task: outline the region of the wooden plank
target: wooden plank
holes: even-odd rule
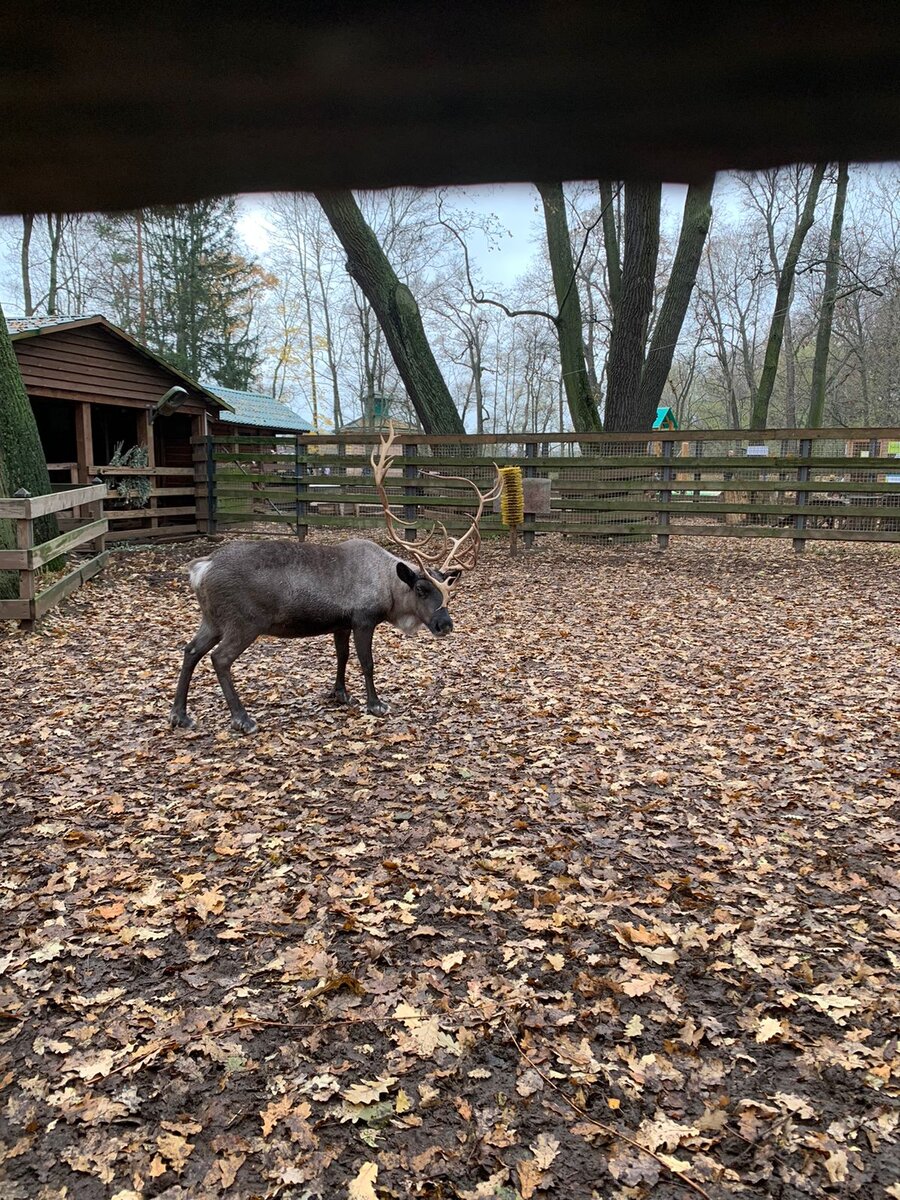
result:
[[[723,525],[697,526],[677,523],[667,526],[643,525],[633,526],[634,531],[651,534],[667,533],[673,536],[719,538],[769,538],[792,539],[797,535],[794,527],[748,526],[727,526]],[[900,543],[900,531],[851,531],[828,529],[806,529],[803,536],[808,540],[833,541],[851,541],[881,543]],[[539,532],[565,534],[571,536],[608,536],[627,530],[630,526],[623,525],[598,527],[590,524],[561,525],[539,521],[537,527]]]
[[[24,502],[27,506],[27,513],[32,518],[66,510],[86,504],[96,500],[106,499],[107,489],[105,484],[97,484],[34,497]]]
[[[105,533],[108,527],[107,520],[103,518],[63,533],[52,539],[34,548],[30,553],[30,567],[34,569],[44,566],[60,555]]]
[[[195,505],[154,509],[146,508],[138,509],[106,510],[105,515],[108,520],[117,521],[155,517],[193,516],[196,511]]]
[[[83,402],[76,405],[75,419],[77,470],[78,481],[83,485],[88,485],[90,477],[89,461],[93,456],[92,427],[91,407],[89,402]]]
[[[195,470],[191,467],[173,467],[169,466],[143,467],[133,467],[129,468],[92,464],[89,469],[92,474],[111,477],[128,476],[164,477],[172,476],[177,477],[193,477]]]
[[[109,551],[104,551],[73,570],[46,589],[38,594],[35,600],[35,618],[39,617],[58,604],[87,580],[97,574],[107,563]]]
[[[278,453],[264,454],[248,452],[224,453],[214,452],[213,459],[215,463],[260,462],[273,463],[282,462],[294,464],[295,458],[293,454],[286,454]]]
[[[16,521],[16,544],[18,549],[23,550],[30,554],[33,543],[34,532],[33,521],[30,516]],[[35,574],[30,568],[19,572],[18,583],[20,600],[29,602],[33,606],[35,594]]]
[[[32,614],[30,602],[18,600],[0,600],[0,620],[9,621],[28,620],[32,619]]]
[[[235,523],[246,524],[275,522],[286,523],[294,523],[295,518],[293,513],[285,514],[270,512],[266,513],[238,512],[220,511],[217,515],[217,521],[224,523]]]
[[[27,570],[29,565],[29,551],[26,549],[17,549],[15,550],[0,550],[0,570]]]
[[[527,466],[551,473],[566,470],[576,471],[597,470],[630,472],[635,470],[661,472],[661,457],[652,455],[618,455],[574,457],[526,457],[492,454],[487,456],[413,456],[402,461],[428,468],[486,468],[493,464]],[[898,471],[898,460],[893,458],[860,459],[843,456],[814,456],[802,458],[798,455],[762,459],[722,456],[687,456],[673,459],[672,464],[676,472],[687,470],[723,470],[731,472],[763,472],[769,474],[778,470],[794,470],[803,464],[817,469],[842,470],[858,473]],[[316,454],[310,461],[314,466],[368,467],[368,458],[335,454]],[[247,455],[249,461],[263,461],[259,455]],[[237,456],[227,456],[220,461],[236,461]],[[279,457],[274,455],[264,461],[276,463]]]
[[[17,520],[25,517],[27,511],[26,506],[29,502],[25,499],[20,499],[9,497],[4,497],[0,499],[0,517],[13,519]]]
[[[699,480],[674,479],[666,485],[668,490],[689,493],[697,491],[722,490],[745,492],[833,492],[837,494],[869,493],[895,495],[900,499],[900,484],[889,483],[849,482],[841,480],[824,480],[801,482],[792,479],[778,480],[736,479],[724,480],[720,475],[716,477],[705,476]],[[563,480],[552,478],[553,494],[574,492],[579,493],[592,493],[641,491],[656,492],[661,486],[661,480],[623,480],[619,481]]]
[[[195,494],[195,489],[193,485],[191,486],[152,488],[150,493],[151,497],[157,498],[176,497],[193,497]],[[107,499],[119,499],[118,493],[112,488],[109,488]]]
[[[198,528],[196,524],[182,524],[170,526],[161,526],[155,529],[146,527],[130,530],[122,530],[110,531],[106,536],[107,542],[117,542],[130,541],[142,544],[162,540],[178,540],[191,537],[197,534]]]
[[[552,511],[621,512],[665,512],[682,514],[688,516],[701,516],[705,513],[733,513],[751,515],[784,516],[802,515],[826,517],[850,517],[895,518],[900,519],[900,508],[819,504],[815,506],[748,504],[704,500],[695,504],[681,501],[665,502],[649,500],[612,500],[606,499],[573,501],[553,498]]]

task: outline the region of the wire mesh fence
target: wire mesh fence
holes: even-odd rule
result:
[[[644,539],[656,536],[664,546],[672,536],[792,537],[798,549],[809,540],[900,541],[900,429],[847,430],[679,431],[613,435],[476,435],[456,437],[404,434],[398,437],[393,465],[385,482],[389,503],[412,539],[437,519],[451,531],[466,528],[478,500],[466,479],[485,491],[494,481],[494,465],[519,465],[526,479],[546,482],[529,490],[533,505],[525,511],[526,543],[551,532],[571,538]],[[207,452],[213,484],[209,506],[219,525],[271,525],[277,533],[287,524],[302,536],[310,528],[372,529],[384,522],[368,458],[379,435],[357,433],[352,435],[305,436],[209,441]],[[497,504],[481,523],[485,538],[503,532]]]

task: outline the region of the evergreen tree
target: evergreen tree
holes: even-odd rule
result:
[[[30,403],[23,384],[3,312],[0,307],[0,495],[8,496],[23,488],[34,496],[49,493],[51,488],[44,455]],[[53,538],[58,531],[55,517],[38,518],[34,525],[37,543]],[[18,595],[17,574],[0,571],[0,599],[14,598]],[[0,549],[16,548],[16,537],[13,522],[0,518]]]
[[[261,360],[253,323],[255,303],[261,291],[272,285],[272,279],[240,253],[237,243],[235,199],[228,197],[189,204],[145,209],[139,214],[141,237],[140,254],[137,243],[137,221],[133,214],[104,218],[100,225],[101,235],[110,247],[109,301],[119,324],[192,379],[211,379],[225,387],[247,388],[252,384]]]

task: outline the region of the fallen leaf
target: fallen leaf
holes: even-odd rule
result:
[[[374,1184],[378,1175],[378,1164],[368,1162],[363,1164],[355,1178],[350,1182],[348,1190],[348,1200],[377,1200]]]

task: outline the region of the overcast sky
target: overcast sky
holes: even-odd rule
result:
[[[481,211],[486,214],[493,213],[510,236],[501,238],[495,248],[489,248],[485,239],[473,232],[467,235],[470,252],[485,282],[500,287],[507,287],[526,271],[535,249],[535,240],[545,237],[539,194],[531,184],[506,184],[477,187],[449,189],[451,200],[456,207]],[[264,253],[268,245],[262,197],[245,195],[240,201],[243,214],[239,222],[239,228],[250,249],[259,254]],[[680,221],[686,186],[666,184],[663,189],[664,227],[676,230]]]

